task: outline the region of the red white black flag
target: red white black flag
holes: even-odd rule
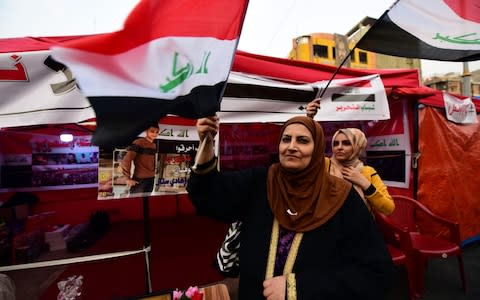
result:
[[[469,61],[480,60],[480,0],[398,0],[391,9],[385,12],[358,43],[355,47],[370,51],[390,55],[404,57],[446,61]]]
[[[70,68],[82,92],[90,101],[95,111],[97,122],[97,129],[94,135],[93,143],[100,146],[109,146],[128,143],[150,124],[157,121],[166,114],[173,114],[191,118],[196,118],[212,114],[219,110],[220,102],[233,60],[247,7],[248,0],[182,0],[168,1],[142,0],[128,17],[121,31],[107,34],[91,36],[51,48],[53,58]]]

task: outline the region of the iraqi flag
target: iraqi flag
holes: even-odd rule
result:
[[[93,139],[94,144],[105,147],[128,144],[141,132],[167,114],[173,114],[189,118],[196,118],[214,114],[220,107],[220,103],[236,49],[247,7],[248,0],[178,0],[172,1],[142,0],[129,15],[121,31],[87,37],[51,48],[53,58],[70,68],[82,92],[88,99],[92,105],[96,115],[97,127]]]
[[[480,0],[398,0],[391,9],[385,12],[357,44],[355,47],[370,51],[390,55],[404,57],[446,61],[469,61],[480,60]]]

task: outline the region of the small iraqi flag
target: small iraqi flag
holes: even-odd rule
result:
[[[95,145],[106,147],[129,144],[138,134],[167,114],[173,114],[189,118],[197,118],[213,114],[220,109],[220,103],[231,67],[249,0],[178,0],[172,1],[142,0],[129,15],[122,30],[112,33],[90,36],[50,48],[53,58],[70,68],[82,92],[88,99],[92,105],[96,115],[97,128],[92,141]]]
[[[356,47],[362,49],[383,54],[403,57],[447,61],[469,61],[480,60],[480,0],[399,0],[391,8],[384,13],[358,43]]]

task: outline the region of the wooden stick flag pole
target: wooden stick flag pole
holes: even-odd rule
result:
[[[200,144],[199,148],[197,151],[194,164],[191,168],[193,171],[197,170],[199,163],[198,164],[199,159],[205,150],[205,148],[208,143],[212,137],[210,133],[207,133],[203,140]]]

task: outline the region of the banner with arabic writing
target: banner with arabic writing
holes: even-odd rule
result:
[[[389,104],[383,83],[378,74],[345,79],[334,79],[328,85],[328,80],[303,84],[292,84],[242,73],[231,72],[229,77],[228,84],[223,97],[219,114],[222,123],[280,122],[284,122],[293,116],[305,114],[305,108],[308,103],[319,95],[321,90],[326,89],[321,99],[321,108],[315,116],[315,120],[320,121],[376,120],[386,120],[390,118]]]
[[[31,51],[33,52],[0,53],[0,89],[2,96],[0,115],[0,127],[29,126],[29,125],[75,123],[94,118],[95,114],[89,102],[80,92],[70,70],[50,57],[50,51]],[[253,74],[230,72],[227,85],[221,103],[219,114],[222,123],[283,122],[296,115],[305,114],[306,104],[315,98],[321,89],[325,88],[328,80],[313,83],[295,84],[271,79]],[[379,74],[360,77],[332,80],[322,98],[321,108],[315,117],[316,121],[375,120],[384,120],[390,117],[387,98],[383,84]]]
[[[159,124],[160,129],[158,137],[155,141],[157,151],[155,157],[155,174],[154,187],[152,192],[148,194],[152,196],[170,194],[186,193],[186,185],[190,172],[190,168],[193,164],[198,146],[198,135],[195,126],[189,125],[179,125]],[[99,181],[98,199],[102,200],[134,197],[138,197],[138,194],[131,194],[126,183],[126,178],[121,169],[121,164],[127,151],[125,146],[120,146],[111,151],[102,151],[99,168]],[[140,136],[145,136],[143,132]]]
[[[51,59],[49,51],[31,51],[33,52],[0,53],[0,88],[2,99],[0,106],[0,127],[31,126],[29,125],[76,123],[96,117],[94,111],[87,99],[80,93],[70,71],[60,64]]]
[[[444,103],[445,105],[446,118],[450,121],[460,124],[474,124],[478,122],[477,117],[476,109],[473,103],[471,98],[460,99],[450,94],[443,92]]]
[[[403,188],[409,188],[411,169],[413,158],[411,147],[411,141],[409,128],[407,100],[403,99],[396,99],[389,102],[392,115],[391,119],[387,121],[367,122],[363,122],[363,129],[368,139],[366,151],[366,160],[367,164],[373,166],[381,176],[384,182],[387,186]]]

